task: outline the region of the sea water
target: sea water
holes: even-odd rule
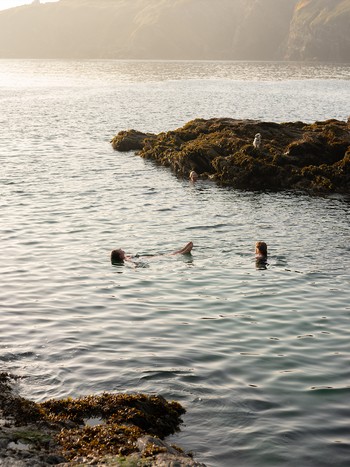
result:
[[[184,404],[186,410],[180,432],[168,439],[194,454],[195,458],[211,467],[251,466],[348,466],[350,461],[350,321],[349,196],[314,196],[292,192],[252,192],[219,187],[209,181],[190,182],[132,153],[115,152],[109,142],[118,131],[131,128],[155,133],[175,129],[195,118],[225,117],[310,122],[332,118],[346,120],[350,112],[350,65],[224,62],[30,61],[0,61],[0,139],[1,287],[0,292],[1,326],[0,355],[1,369],[22,376],[20,394],[35,401],[109,391],[155,393]],[[170,252],[193,240],[192,256],[141,257],[136,265],[112,266],[109,250],[121,247],[131,254],[148,255]],[[269,256],[267,269],[256,268],[253,245],[258,239],[268,242]]]

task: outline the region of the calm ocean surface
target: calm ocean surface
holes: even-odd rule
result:
[[[350,224],[350,198],[341,196],[315,197],[294,193],[247,192],[220,188],[205,180],[194,184],[132,154],[114,152],[108,142],[116,132],[130,128],[152,132],[174,130],[193,118],[226,117],[309,122],[331,118],[346,120],[350,113],[350,66],[226,62],[29,61],[0,61],[0,117],[1,309],[0,370],[22,375],[21,392],[35,401],[107,391],[159,393],[182,403],[187,410],[180,433],[168,439],[194,453],[196,459],[211,467],[296,466],[348,466],[350,462]],[[134,255],[173,251],[192,239],[195,246],[191,257],[168,257],[142,260],[138,267],[110,265],[109,250],[120,247]],[[255,269],[254,242],[265,239],[271,251],[267,270]]]

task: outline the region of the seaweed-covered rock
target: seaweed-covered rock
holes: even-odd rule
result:
[[[148,396],[144,394],[114,394],[106,393],[98,396],[88,396],[77,399],[49,400],[39,405],[47,419],[57,423],[69,421],[75,423],[76,427],[63,429],[58,436],[59,443],[63,446],[65,457],[72,459],[78,455],[85,456],[92,453],[98,456],[108,454],[117,454],[128,455],[136,451],[135,444],[138,438],[146,434],[155,435],[162,439],[176,431],[181,421],[180,416],[186,411],[176,402],[167,402],[162,396]],[[95,420],[93,425],[88,424],[91,419]]]
[[[131,129],[131,130],[122,131],[112,138],[111,143],[115,150],[124,151],[129,151],[142,149],[147,138],[153,139],[154,135],[137,131]]]
[[[350,193],[349,174],[350,134],[349,120],[345,122],[333,119],[309,124],[298,122],[275,123],[250,120],[239,120],[227,118],[214,118],[209,120],[196,119],[187,123],[181,128],[156,135],[148,135],[139,141],[139,147],[135,149],[141,157],[151,159],[160,164],[169,167],[178,175],[187,177],[191,170],[195,170],[202,178],[209,178],[223,185],[244,189],[257,190],[267,189],[272,190],[293,189],[319,193],[330,192]],[[118,141],[118,147],[113,143],[114,148],[122,151],[123,146],[134,134],[134,130],[120,132],[112,139]],[[252,144],[257,133],[261,134],[261,144],[258,148]]]
[[[40,466],[59,465],[64,466],[92,464],[114,466],[126,465],[143,466],[168,466],[170,462],[180,466],[201,466],[179,448],[162,441],[165,437],[179,430],[182,415],[186,410],[177,402],[168,402],[162,396],[139,394],[115,394],[107,393],[74,399],[51,400],[41,403],[35,403],[17,395],[13,389],[18,378],[6,373],[0,373],[0,465],[24,467],[35,465]]]

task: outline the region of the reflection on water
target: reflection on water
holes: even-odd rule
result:
[[[256,269],[264,270],[267,269],[268,263],[266,259],[256,259],[255,261]]]
[[[181,433],[171,438],[209,466],[313,466],[349,465],[349,269],[349,199],[339,196],[313,198],[300,193],[246,192],[220,188],[207,181],[190,182],[130,153],[114,153],[108,142],[115,132],[130,127],[164,132],[194,117],[218,116],[302,120],[347,117],[343,104],[349,94],[347,66],[220,63],[79,62],[1,61],[0,66],[2,122],[0,193],[2,256],[0,304],[2,319],[0,349],[1,369],[25,376],[20,388],[25,396],[38,400],[111,391],[145,391],[181,401],[187,409]],[[139,257],[138,267],[111,265],[110,250],[121,247]],[[144,255],[164,253],[191,240],[195,243],[190,257],[161,257],[154,260]],[[268,264],[257,268],[253,250],[257,239],[264,239],[269,246]]]
[[[314,80],[350,80],[350,64],[279,62],[211,61],[170,61],[97,60],[49,60],[45,61],[35,60],[0,60],[0,86],[18,87],[47,86],[48,82],[53,86],[84,86],[89,85],[108,86],[112,84],[147,83],[166,81],[203,80],[263,81]]]

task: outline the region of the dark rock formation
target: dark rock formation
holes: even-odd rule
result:
[[[190,171],[194,170],[203,178],[209,178],[223,185],[252,190],[302,190],[317,193],[337,192],[342,193],[350,193],[350,123],[332,119],[327,121],[308,124],[301,122],[275,123],[250,120],[237,120],[226,118],[214,118],[209,120],[199,119],[191,121],[179,129],[143,139],[143,146],[137,153],[142,157],[152,159],[162,165],[170,167],[177,175],[188,177]],[[114,149],[122,151],[124,147],[132,149],[135,131],[120,132],[112,141]],[[262,142],[259,148],[252,146],[256,133],[261,133]]]
[[[139,150],[143,148],[144,144],[146,138],[152,139],[156,136],[149,133],[144,133],[139,131],[131,130],[123,131],[119,132],[116,136],[112,138],[111,143],[114,149],[121,151],[126,151]]]
[[[195,461],[176,446],[172,446],[161,440],[179,429],[184,408],[178,402],[167,402],[162,396],[150,396],[143,394],[110,394],[94,395],[76,399],[50,400],[39,404],[16,395],[13,389],[16,379],[12,374],[0,373],[0,464],[13,467],[61,465],[59,466],[83,465],[118,466],[122,465],[163,466],[172,465],[206,467]]]

